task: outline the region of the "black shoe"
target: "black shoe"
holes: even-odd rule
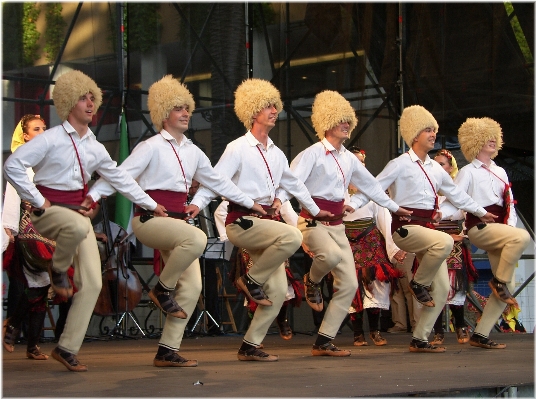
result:
[[[276,319],[276,323],[280,332],[280,334],[281,338],[285,340],[289,340],[293,338],[293,333],[287,319],[283,320],[285,321],[280,321]]]
[[[305,296],[306,300],[309,305],[314,311],[321,312],[323,309],[323,299],[321,289],[321,285],[317,283],[312,282],[309,278],[309,274],[308,273],[304,275],[304,280]]]
[[[488,284],[492,291],[495,296],[501,301],[506,303],[510,305],[516,306],[518,305],[517,301],[511,294],[506,284],[497,280],[494,276]]]
[[[51,264],[50,266],[49,264],[48,271],[50,278],[51,286],[55,292],[57,294],[66,298],[71,298],[73,295],[73,288],[69,281],[68,276],[66,272],[58,272],[53,269]]]
[[[14,351],[14,345],[16,340],[20,333],[20,329],[18,329],[9,324],[9,319],[4,320],[3,333],[3,347],[10,353]]]
[[[156,355],[153,361],[153,365],[156,367],[196,367],[198,364],[197,360],[188,360],[179,355],[177,351],[170,350],[164,355]]]
[[[155,305],[159,308],[165,313],[171,316],[182,319],[186,319],[188,317],[186,312],[180,307],[169,291],[161,291],[157,290],[153,287],[148,294],[149,298],[153,301]]]
[[[272,302],[268,298],[263,289],[261,285],[257,284],[250,279],[247,274],[240,277],[236,282],[239,288],[253,301],[260,305],[267,306],[272,306]]]
[[[426,341],[421,341],[414,339],[413,338],[411,342],[409,348],[410,352],[434,353],[442,353],[446,351],[446,348],[437,346],[435,346]]]
[[[360,334],[356,336],[354,336],[354,341],[353,345],[356,346],[368,346],[368,344],[364,336],[364,334]]]
[[[237,356],[238,360],[245,361],[255,361],[272,362],[278,360],[278,355],[270,355],[261,350],[257,347],[254,347],[247,350],[239,350]]]
[[[502,349],[506,348],[506,344],[500,344],[493,341],[487,337],[485,337],[475,334],[473,334],[469,340],[469,344],[472,346],[479,347],[487,349]]]
[[[68,370],[78,372],[84,372],[88,370],[88,368],[86,365],[79,363],[76,355],[72,353],[66,351],[58,347],[56,347],[52,352],[51,356],[56,360],[64,365]]]
[[[456,328],[456,333],[458,342],[461,344],[463,344],[469,341],[469,336],[467,327],[458,327],[460,328]]]
[[[369,335],[370,335],[371,340],[373,341],[376,346],[383,346],[387,344],[387,340],[386,339],[382,337],[381,333],[377,330],[378,331],[371,331]]]
[[[42,352],[41,351],[39,346],[35,346],[32,348],[28,348],[26,354],[27,358],[35,360],[46,360],[48,359],[48,355],[47,355]]]
[[[443,344],[444,340],[444,333],[436,333],[434,336],[433,341],[432,339],[431,345],[439,345]]]
[[[330,342],[322,345],[313,345],[311,352],[313,356],[323,356],[342,357],[346,357],[351,355],[351,351],[347,350],[340,349],[334,345]]]
[[[409,289],[414,297],[417,301],[425,306],[430,307],[435,307],[435,303],[434,303],[433,299],[429,293],[428,288],[418,283],[413,280],[409,284]]]

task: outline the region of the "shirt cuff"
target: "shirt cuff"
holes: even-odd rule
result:
[[[314,216],[318,215],[319,211],[320,213],[320,209],[315,203],[315,207],[312,209],[308,209],[309,213]]]
[[[480,217],[484,216],[487,212],[483,207],[479,207],[473,214],[478,217]]]

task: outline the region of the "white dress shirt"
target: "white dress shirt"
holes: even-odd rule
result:
[[[353,154],[349,152],[342,146],[339,152],[324,138],[321,142],[315,143],[297,155],[291,163],[290,168],[300,180],[302,180],[313,197],[338,202],[344,200],[350,182],[365,196],[352,196],[348,204],[356,209],[372,200],[394,212],[398,210],[399,206],[385,194],[378,182]]]
[[[436,195],[444,195],[457,208],[462,209],[479,217],[483,216],[487,213],[484,208],[480,206],[459,187],[453,181],[449,174],[434,160],[427,155],[424,164],[411,148],[409,151],[390,161],[377,177],[383,189],[388,189],[391,198],[402,207],[429,210],[434,209]],[[426,172],[424,173],[419,164]]]
[[[220,195],[230,198],[235,202],[248,208],[252,208],[254,201],[241,192],[229,179],[215,171],[206,155],[184,135],[179,144],[165,129],[160,133],[138,144],[132,152],[119,167],[127,171],[138,183],[143,190],[164,190],[182,193],[186,193],[192,184],[192,179],[198,181],[201,185],[209,187]],[[106,181],[100,179],[89,192],[104,196],[109,195],[115,191]]]
[[[45,203],[45,199],[37,189],[35,185],[41,185],[53,189],[67,191],[83,190],[83,182],[77,155],[70,138],[71,136],[76,146],[84,174],[84,180],[87,184],[95,170],[99,175],[107,180],[122,194],[130,200],[145,208],[153,210],[156,206],[156,202],[149,197],[124,170],[117,168],[106,149],[89,129],[81,139],[69,122],[65,121],[62,125],[56,126],[44,132],[17,149],[6,161],[4,167],[6,179],[14,186],[22,199],[27,201],[36,207],[40,207]],[[32,167],[35,173],[33,182],[29,179],[26,170]],[[96,202],[98,198],[92,197]]]
[[[504,193],[505,183],[509,183],[508,177],[505,170],[497,165],[492,161],[489,169],[494,173],[489,172],[480,160],[476,159],[469,164],[463,167],[459,172],[455,180],[459,188],[465,192],[471,197],[480,205],[484,207],[495,205],[504,206],[503,193]],[[515,227],[517,223],[517,216],[513,202],[513,194],[509,188],[511,200],[509,218],[507,224]]]
[[[220,173],[229,177],[234,184],[248,196],[261,205],[271,206],[276,196],[276,191],[279,187],[289,192],[313,215],[317,215],[321,211],[311,198],[305,186],[290,170],[287,159],[282,151],[268,137],[268,144],[266,149],[249,130],[245,135],[229,143],[217,164],[214,168]],[[193,198],[192,203],[202,208],[208,204],[216,195],[208,187],[202,187]]]

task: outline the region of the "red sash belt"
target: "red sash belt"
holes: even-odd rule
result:
[[[498,216],[496,223],[501,223],[506,224],[505,218],[506,216],[506,208],[502,206],[496,205],[491,205],[484,208],[486,211]],[[466,226],[467,232],[473,227],[481,223],[483,223],[480,218],[470,213],[467,213],[466,218]]]
[[[44,186],[38,185],[36,187],[42,195],[52,203],[59,203],[71,205],[78,206],[84,201],[85,197],[83,189],[71,191],[67,191],[54,189]]]
[[[183,192],[178,192],[166,190],[147,190],[146,192],[153,200],[159,204],[164,206],[167,211],[174,213],[183,213],[187,199],[187,194]],[[143,214],[147,214],[147,211],[137,205],[134,212],[134,216],[140,216]],[[172,217],[171,213],[169,217]]]
[[[254,210],[244,207],[232,202],[229,202],[228,209],[228,213],[225,222],[226,226],[232,223],[240,217],[245,216],[255,216],[264,219],[279,220],[279,216],[271,214],[263,215],[254,211]],[[268,212],[273,207],[266,205],[261,205],[264,210]]]
[[[326,219],[322,218],[316,218],[310,214],[306,209],[301,209],[300,216],[306,219],[312,219],[322,221],[328,221],[330,225],[339,225],[343,223],[342,219],[344,215],[343,214],[344,200],[338,201],[338,202],[312,197],[313,200],[321,210],[325,210],[335,215],[335,217]]]
[[[433,221],[432,217],[434,213],[434,209],[429,210],[421,209],[411,208],[404,206],[403,208],[413,212],[411,216],[414,216],[420,219],[427,219],[425,220],[419,220],[411,219],[410,221],[404,220],[400,220],[400,216],[393,214],[392,217],[391,229],[391,233],[393,233],[399,228],[405,225],[418,225],[432,229],[435,229],[435,227],[432,223]]]

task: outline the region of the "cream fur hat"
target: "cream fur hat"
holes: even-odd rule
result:
[[[437,121],[430,112],[423,107],[418,105],[413,105],[404,109],[400,118],[400,132],[402,137],[408,146],[411,148],[414,140],[420,132],[427,128],[433,127],[437,133],[439,127]]]
[[[458,138],[461,148],[462,153],[468,162],[472,162],[487,142],[493,139],[496,141],[496,151],[491,157],[492,159],[496,157],[503,144],[501,125],[492,119],[485,117],[482,118],[468,118],[460,127],[458,131]]]
[[[195,108],[195,102],[191,93],[184,85],[170,75],[166,75],[160,80],[151,85],[148,92],[148,108],[150,112],[151,119],[157,131],[162,130],[164,119],[168,118],[170,112],[174,107],[187,105],[189,109],[189,115],[191,116]]]
[[[92,93],[94,97],[94,106],[95,114],[102,103],[102,91],[92,79],[83,73],[77,70],[72,70],[60,76],[56,81],[52,96],[56,110],[62,122],[67,119],[71,111],[78,102],[80,97],[88,93]]]
[[[238,118],[249,131],[252,128],[254,116],[263,109],[273,104],[277,110],[278,114],[282,111],[283,107],[279,91],[268,81],[254,78],[250,78],[242,82],[235,91],[235,102],[234,109]]]
[[[342,95],[335,91],[327,90],[317,94],[313,103],[311,119],[313,126],[320,140],[322,140],[325,136],[325,132],[344,122],[348,122],[350,126],[349,128],[348,137],[357,125],[357,118],[355,114],[355,111],[351,105]]]

